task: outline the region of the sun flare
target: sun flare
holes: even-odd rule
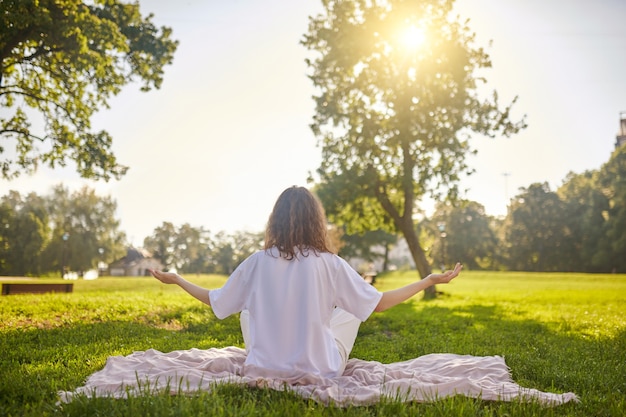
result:
[[[411,49],[416,49],[425,43],[426,39],[426,34],[423,28],[418,27],[414,25],[412,25],[405,29],[401,37],[402,41],[406,48]]]

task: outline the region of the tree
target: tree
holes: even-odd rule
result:
[[[236,231],[229,236],[234,249],[233,256],[234,254],[233,260],[235,268],[256,251],[263,249],[264,232]]]
[[[389,253],[392,246],[396,243],[398,239],[396,235],[388,233],[382,230],[375,230],[349,235],[344,235],[342,239],[345,243],[339,253],[342,257],[349,258],[359,258],[368,263],[373,263],[378,260],[382,260],[382,271],[387,271],[389,266]],[[358,271],[363,273],[364,271]]]
[[[433,216],[429,221],[431,233],[438,238],[434,239],[433,257],[439,265],[449,264],[454,260],[459,260],[470,269],[482,269],[488,266],[492,268],[494,261],[493,257],[497,246],[497,238],[495,232],[492,228],[492,220],[486,213],[483,205],[473,201],[463,201],[456,205],[446,204],[439,204]]]
[[[389,0],[373,1],[323,0],[325,12],[311,19],[308,32],[302,42],[315,56],[307,61],[312,71],[310,77],[319,93],[315,96],[316,110],[311,127],[322,149],[322,162],[317,172],[320,178],[317,193],[333,223],[347,225],[349,234],[361,231],[381,229],[391,232],[400,231],[405,238],[420,275],[427,276],[432,271],[419,240],[414,219],[416,203],[426,196],[440,197],[445,194],[453,198],[458,194],[457,184],[461,175],[471,172],[464,159],[471,151],[469,139],[472,132],[492,137],[498,134],[509,136],[526,126],[524,120],[513,122],[510,118],[511,104],[501,110],[495,90],[490,98],[483,98],[485,79],[480,71],[491,66],[489,55],[474,43],[474,35],[467,25],[450,16],[453,2],[442,0]],[[432,287],[426,296],[434,296],[436,290]]]
[[[605,254],[602,258],[597,260],[605,265],[613,272],[626,272],[626,168],[626,146],[620,145],[612,154],[608,162],[600,168],[598,180],[603,192],[609,200],[609,207],[606,213],[605,239],[603,239],[604,244],[609,246],[605,250]]]
[[[569,173],[557,193],[563,201],[564,209],[561,216],[571,234],[574,251],[568,258],[572,269],[576,271],[595,272],[608,272],[610,269],[608,260],[610,251],[606,236],[606,218],[609,212],[609,201],[598,181],[599,171],[593,171],[586,171],[581,174]]]
[[[175,244],[177,233],[175,226],[169,222],[163,222],[161,226],[156,227],[152,235],[144,239],[144,248],[151,252],[152,256],[163,264],[166,269],[173,267],[175,267]]]
[[[72,193],[65,187],[60,185],[53,188],[52,193],[46,197],[48,211],[52,225],[52,238],[44,254],[47,261],[47,270],[67,270],[83,272],[97,267],[98,262],[111,262],[125,253],[125,234],[119,230],[120,222],[115,216],[117,204],[110,196],[102,197],[97,195],[94,190],[86,186]]]
[[[18,192],[12,191],[0,200],[0,274],[23,275],[38,275],[51,272],[61,272],[65,270],[82,271],[95,268],[98,262],[109,262],[115,259],[123,252],[125,236],[119,229],[119,222],[115,217],[116,203],[109,197],[100,197],[87,187],[70,194],[69,190],[60,185],[53,189],[50,195],[41,197],[32,192],[23,198]]]
[[[509,267],[514,270],[535,271],[571,271],[570,257],[575,253],[572,234],[563,216],[565,209],[565,204],[556,193],[551,191],[548,183],[535,183],[524,189],[512,200],[506,220],[506,237]]]
[[[41,255],[49,240],[48,214],[43,199],[32,192],[24,198],[17,191],[12,191],[7,195],[2,197],[0,204],[0,274],[20,276],[33,275],[38,275],[42,272]]]
[[[249,256],[263,247],[264,233],[240,232],[236,232],[232,234],[227,234],[223,232],[218,232],[214,239],[215,241],[211,256],[212,268],[214,272],[225,274],[231,274],[237,266]]]
[[[223,232],[219,232],[216,236],[216,244],[212,253],[212,269],[214,272],[228,275],[232,273],[236,266],[234,261],[235,253],[232,243],[229,238],[228,235]]]
[[[177,229],[176,236],[174,240],[174,263],[178,271],[186,273],[198,273],[206,271],[206,265],[209,254],[209,248],[211,241],[208,231],[201,227],[193,227],[189,224],[185,223]]]
[[[220,232],[212,237],[209,231],[201,227],[194,227],[188,224],[176,227],[171,223],[165,221],[161,226],[155,229],[153,235],[144,239],[144,247],[149,251],[167,267],[175,267],[179,272],[194,273],[207,272],[229,274],[246,258],[254,252],[262,248],[263,233],[239,232],[231,234]]]
[[[3,0],[0,4],[0,105],[4,111],[0,115],[0,139],[15,145],[15,160],[3,152],[6,145],[0,145],[0,165],[2,177],[8,179],[18,176],[22,172],[33,172],[39,165],[62,166],[73,160],[82,177],[101,179],[120,178],[128,169],[119,164],[111,149],[112,138],[106,131],[92,132],[90,120],[95,111],[108,106],[108,99],[120,92],[122,85],[140,79],[142,91],[160,87],[163,77],[163,67],[171,62],[178,43],[171,39],[171,29],[164,27],[158,28],[151,22],[152,14],[144,18],[140,13],[138,3],[126,4],[117,0],[97,0],[88,2],[77,0]]]

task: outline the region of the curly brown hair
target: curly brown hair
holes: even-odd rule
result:
[[[265,251],[276,246],[281,256],[289,260],[296,258],[298,252],[307,257],[307,250],[313,250],[314,253],[331,252],[328,242],[326,217],[323,207],[317,198],[307,189],[303,187],[293,186],[283,191],[277,200],[268,221],[265,233]]]

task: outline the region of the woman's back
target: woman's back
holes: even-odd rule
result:
[[[295,258],[288,260],[280,256],[276,247],[254,254],[237,268],[222,289],[211,292],[211,304],[217,316],[221,318],[240,311],[247,311],[249,315],[249,335],[246,341],[248,356],[246,362],[246,373],[290,379],[303,377],[311,374],[326,377],[335,377],[342,370],[343,362],[331,329],[331,319],[336,306],[354,315],[362,321],[369,316],[380,298],[380,293],[370,286],[342,259],[330,253],[298,252]]]

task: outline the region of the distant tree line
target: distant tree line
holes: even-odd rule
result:
[[[111,197],[100,197],[89,186],[73,192],[60,185],[53,188],[50,194],[43,196],[32,193],[24,196],[14,190],[0,198],[0,276],[61,276],[62,272],[76,272],[80,275],[84,272],[110,263],[123,257],[129,245],[124,232],[120,230],[120,222],[115,216],[117,204]],[[262,233],[238,232],[230,234],[222,232],[212,234],[206,229],[185,224],[178,227],[164,221],[144,242],[144,247],[167,268],[186,273],[218,273],[229,274],[242,260],[261,247],[263,237]]]
[[[144,248],[151,252],[153,256],[161,261],[166,268],[176,270],[183,273],[207,273],[230,274],[243,260],[256,251],[262,248],[263,240],[263,233],[239,232],[228,234],[224,232],[213,233],[201,227],[194,227],[186,223],[178,227],[168,222],[163,222],[161,226],[155,228],[153,234],[144,240]]]
[[[506,217],[489,216],[482,205],[473,201],[441,202],[431,216],[416,223],[416,231],[423,243],[430,263],[436,267],[449,266],[458,259],[470,269],[540,271],[626,272],[626,146],[621,146],[600,169],[587,171],[580,174],[569,173],[557,191],[552,191],[547,183],[534,183],[523,189],[512,199]],[[50,194],[43,196],[32,193],[24,196],[14,190],[0,198],[0,275],[32,276],[59,275],[62,270],[80,272],[96,268],[100,262],[109,263],[122,257],[128,245],[125,234],[115,216],[117,204],[111,197],[101,197],[88,187],[72,192],[60,185],[53,188]],[[179,226],[164,221],[143,242],[145,248],[167,268],[186,273],[212,273],[229,274],[249,255],[263,247],[263,233],[249,232],[217,233],[185,223]],[[343,234],[341,228],[333,228],[331,235],[340,255],[349,258],[358,257],[368,261],[387,260],[390,248],[398,241],[398,236],[378,230],[357,234]]]
[[[85,187],[72,193],[66,188],[60,185],[55,187],[49,195],[41,196],[33,193],[23,196],[15,191],[11,191],[0,199],[0,275],[33,276],[61,274],[62,271],[75,271],[80,272],[96,268],[99,262],[110,262],[125,253],[125,234],[119,230],[119,221],[115,218],[116,202],[109,197],[99,197],[92,189]]]
[[[609,160],[600,169],[587,171],[580,174],[569,173],[557,191],[552,191],[547,183],[536,183],[522,189],[510,202],[506,216],[499,218],[487,215],[482,205],[472,201],[442,202],[436,208],[432,216],[417,223],[416,228],[425,245],[429,261],[435,266],[449,265],[458,260],[471,269],[534,271],[626,272],[626,145],[614,150]],[[371,251],[373,233],[369,232],[361,235],[348,235],[342,253],[348,256],[359,256],[371,261],[384,257],[384,251]],[[388,238],[377,242],[380,247],[388,247]]]

